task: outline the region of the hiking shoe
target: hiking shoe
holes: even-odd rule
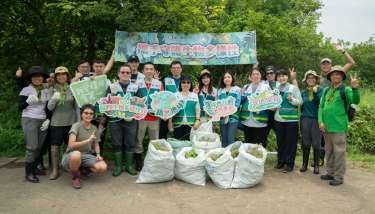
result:
[[[335,180],[331,180],[329,183],[329,185],[333,186],[337,186],[343,184],[343,181],[341,180],[333,179]]]
[[[321,175],[320,178],[322,180],[334,180],[334,177],[330,175],[326,174],[327,175]]]

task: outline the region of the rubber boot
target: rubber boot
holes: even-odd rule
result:
[[[319,167],[320,153],[320,149],[314,149],[314,168],[313,173],[315,174],[319,174]]]
[[[59,146],[55,145],[52,145],[51,148],[51,159],[52,165],[51,163],[52,169],[51,173],[49,177],[50,180],[54,180],[58,178],[59,176],[59,155],[60,157],[59,150]]]
[[[303,146],[303,161],[302,166],[300,170],[300,172],[304,172],[307,171],[309,158],[310,148],[311,147]]]
[[[74,171],[71,171],[72,179],[72,187],[76,189],[80,189],[81,188],[80,175],[80,171],[78,170]]]
[[[125,168],[126,172],[127,172],[131,175],[137,175],[137,171],[134,169],[133,164],[133,153],[131,152],[126,152],[125,155],[126,163]]]
[[[43,176],[47,174],[46,171],[46,167],[45,169],[44,163],[43,156],[39,156],[35,162],[34,161],[35,165],[34,170],[34,174],[39,176]]]
[[[112,175],[116,177],[117,176],[119,176],[122,172],[122,152],[115,152],[114,160],[115,166],[114,170],[112,174]]]
[[[25,166],[25,179],[30,182],[33,183],[39,183],[39,179],[35,176],[33,172],[34,170],[34,163],[27,163],[26,161]]]
[[[139,154],[135,153],[134,156],[135,164],[135,168],[137,171],[141,171],[143,167],[143,165],[142,154]]]

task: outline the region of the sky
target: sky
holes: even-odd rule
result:
[[[326,37],[330,37],[334,42],[340,39],[354,43],[357,43],[367,41],[371,36],[375,36],[375,0],[322,0],[324,5],[320,12],[321,12],[321,22],[318,27],[318,32],[322,32]]]

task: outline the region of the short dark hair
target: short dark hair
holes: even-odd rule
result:
[[[93,62],[94,65],[95,63],[98,64],[105,64],[104,61],[97,59],[96,58]]]
[[[182,91],[182,86],[181,88],[182,84],[182,81],[188,81],[192,84],[190,84],[190,88],[189,91],[192,92],[194,87],[193,85],[192,78],[190,76],[186,75],[182,75],[180,79],[179,90],[180,91]]]
[[[82,64],[86,63],[90,64],[88,60],[82,59],[84,60],[80,60],[77,66],[78,67]]]
[[[224,77],[227,73],[228,74],[232,77],[232,81],[231,86],[234,86],[235,82],[235,79],[233,74],[230,70],[226,70],[220,79],[219,87],[221,88],[225,88],[226,87],[224,81]]]
[[[276,71],[276,80],[278,76],[281,75],[285,75],[289,77],[289,72],[287,70],[283,69],[280,69]]]
[[[95,115],[95,109],[94,105],[90,104],[85,104],[81,107],[80,111],[80,115],[82,115],[85,110],[88,109],[92,110],[94,113]]]
[[[155,64],[151,62],[145,62],[147,63],[143,64],[143,68],[147,65],[151,65],[155,67]]]
[[[176,60],[175,60],[171,62],[170,67],[170,69],[173,65],[178,64],[182,67],[182,63],[180,61]]]

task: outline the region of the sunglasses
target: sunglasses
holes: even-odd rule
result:
[[[275,73],[274,72],[267,72],[266,75],[270,75]]]
[[[88,115],[94,115],[94,113],[92,112],[83,112],[83,114]]]
[[[192,82],[187,81],[183,81],[180,83],[185,84],[190,84]]]

